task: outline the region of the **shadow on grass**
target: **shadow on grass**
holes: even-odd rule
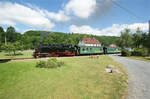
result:
[[[5,56],[19,56],[24,54],[21,53],[18,53],[14,54],[5,54]]]
[[[11,61],[11,59],[0,59],[0,63],[5,63]]]
[[[150,58],[143,58],[146,60],[150,60]]]

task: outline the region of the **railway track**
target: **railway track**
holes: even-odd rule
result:
[[[17,61],[30,60],[42,60],[52,58],[50,57],[44,57],[40,58],[20,58],[6,59],[0,59],[0,63],[2,63],[12,61]],[[99,55],[103,55],[104,54],[99,54],[97,55],[86,55],[72,56],[67,56],[55,57],[57,58],[61,58],[61,57],[65,58],[78,57],[85,57],[89,56],[89,58],[91,58]],[[116,54],[119,55],[121,54]]]
[[[41,58],[20,58],[6,59],[0,59],[0,63],[2,63],[12,61],[16,61],[29,60],[42,60],[52,58],[50,57],[45,57]],[[91,55],[87,55],[83,56],[84,55],[80,56],[63,56],[63,58],[77,57],[80,57],[91,56]],[[93,56],[98,56],[96,55],[92,55]],[[55,57],[58,58],[62,58],[60,57]]]
[[[29,60],[38,60],[45,59],[49,59],[51,57],[46,57],[42,58],[20,58],[8,59],[0,59],[0,63],[11,61],[16,61]],[[57,58],[58,58],[58,57],[57,56]]]
[[[23,60],[27,60],[36,59],[34,58],[16,58],[12,59],[0,59],[0,63],[11,61]]]

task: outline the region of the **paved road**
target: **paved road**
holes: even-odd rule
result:
[[[110,57],[111,57],[115,60],[124,65],[124,66],[128,72],[129,80],[129,95],[128,99],[150,99],[150,62],[146,62],[132,59],[127,58],[113,55],[110,55]]]

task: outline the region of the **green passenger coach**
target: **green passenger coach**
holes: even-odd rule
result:
[[[79,40],[78,48],[79,46],[79,51],[80,55],[85,54],[98,54],[103,53],[103,48],[101,47],[101,43],[97,40],[94,38],[83,38],[80,42]]]
[[[121,51],[121,49],[116,47],[117,48],[113,48],[109,47],[107,49],[107,54],[109,54],[120,53]]]
[[[97,47],[85,47],[81,46],[80,49],[80,54],[96,54],[103,53],[103,49],[100,47],[101,48]]]
[[[111,44],[107,49],[107,54],[109,54],[120,53],[121,51],[121,49],[114,44]]]

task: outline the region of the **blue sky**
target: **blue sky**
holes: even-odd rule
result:
[[[15,27],[17,31],[22,33],[25,31],[33,29],[34,30],[43,30],[52,31],[63,32],[70,33],[68,32],[79,33],[83,33],[97,35],[111,35],[118,36],[123,29],[125,28],[129,28],[133,31],[135,31],[137,27],[140,27],[143,31],[147,32],[148,30],[148,20],[150,20],[150,0],[0,0],[0,25],[4,27],[5,28],[9,26],[13,26]],[[115,2],[124,8],[121,8],[112,2]],[[128,12],[126,10],[127,8]]]

